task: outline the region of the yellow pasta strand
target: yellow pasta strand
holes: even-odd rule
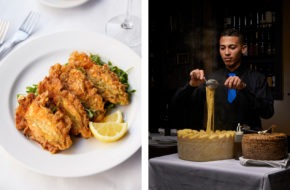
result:
[[[214,99],[215,89],[211,89],[213,88],[206,87],[206,93],[207,109],[207,119],[206,132],[209,133],[212,131],[214,131]]]

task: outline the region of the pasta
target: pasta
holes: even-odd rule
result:
[[[206,88],[206,95],[207,111],[207,119],[206,132],[214,131],[214,99],[215,89],[207,87]]]

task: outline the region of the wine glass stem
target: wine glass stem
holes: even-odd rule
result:
[[[132,8],[132,0],[127,0],[127,8],[126,15],[125,19],[121,25],[122,28],[125,29],[132,29],[134,26],[133,22],[130,20]]]

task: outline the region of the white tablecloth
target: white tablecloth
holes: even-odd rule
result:
[[[87,190],[93,189],[110,190],[136,190],[141,189],[141,148],[131,157],[119,165],[111,169],[101,173],[84,177],[74,178],[67,178],[53,177],[40,174],[30,170],[24,167],[12,159],[0,146],[0,190],[16,190],[20,189],[25,190],[67,190],[65,189],[74,190],[84,189]],[[40,11],[40,23],[31,37],[48,34],[61,31],[73,29],[82,29],[92,31],[103,34],[105,33],[105,24],[110,18],[119,14],[124,14],[126,10],[127,0],[89,0],[83,5],[72,8],[65,8],[65,9],[49,7],[42,4],[37,0],[0,0],[0,18],[10,22],[10,26],[6,39],[12,36],[30,10]],[[133,14],[141,17],[141,0],[133,0]],[[138,54],[141,55],[141,46],[131,48]],[[51,2],[56,0],[48,0]]]
[[[206,162],[195,162],[182,160],[178,158],[178,154],[172,154],[170,155],[149,159],[149,190],[175,190],[179,189],[186,190],[203,190],[207,189],[214,190],[289,190],[290,186],[290,168],[286,169],[267,167],[246,166],[242,166],[238,160],[231,159]]]

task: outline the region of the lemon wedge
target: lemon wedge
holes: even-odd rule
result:
[[[105,116],[103,120],[100,122],[109,122],[122,123],[123,121],[123,119],[122,112],[119,110],[116,111],[110,114]]]
[[[103,142],[112,142],[117,141],[120,139],[127,133],[128,129],[128,123],[126,122],[121,123],[111,122],[95,123],[97,122],[90,122],[89,125],[89,127],[91,131],[95,138]]]

